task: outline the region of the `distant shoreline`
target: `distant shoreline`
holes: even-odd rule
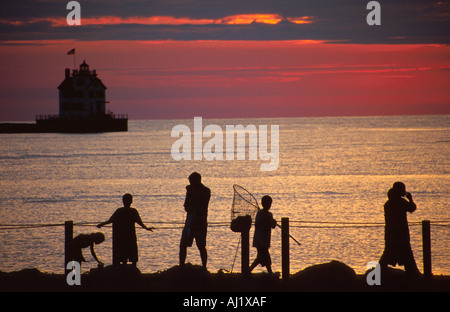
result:
[[[0,123],[0,133],[40,133],[38,126],[34,123],[15,123],[9,122],[7,123]]]
[[[429,113],[427,114],[388,114],[384,115],[380,114],[368,115],[345,115],[347,114],[339,115],[309,115],[299,116],[301,115],[293,116],[250,116],[201,116],[204,120],[241,120],[264,119],[288,119],[311,118],[377,118],[400,117],[413,117],[430,116],[428,117],[437,116],[450,116],[450,113]],[[190,116],[184,116],[174,117],[176,116],[153,118],[137,118],[133,119],[129,118],[128,121],[166,121],[170,120],[174,121],[191,120],[195,115],[200,117],[201,114],[194,114]],[[18,119],[16,120],[1,120],[0,124],[11,124],[20,123],[25,124],[34,123],[36,120],[28,120]]]
[[[35,123],[13,122],[0,123],[0,133],[69,133],[90,133],[107,132],[128,131],[128,117],[125,115],[107,115],[103,115],[84,119],[59,117],[55,116],[43,116],[41,119],[37,119]]]

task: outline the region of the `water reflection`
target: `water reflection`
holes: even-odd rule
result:
[[[229,222],[234,183],[243,185],[258,197],[269,193],[274,200],[273,213],[277,218],[288,217],[294,221],[323,221],[384,222],[383,216],[386,188],[398,180],[405,182],[414,194],[418,209],[408,219],[413,223],[428,219],[435,220],[450,219],[446,204],[450,201],[449,188],[449,129],[447,116],[406,117],[273,119],[270,124],[280,124],[280,166],[275,172],[260,172],[258,161],[174,161],[170,156],[171,139],[169,130],[180,121],[131,121],[129,133],[112,133],[83,136],[57,134],[1,135],[2,146],[0,156],[1,197],[0,214],[1,223],[61,223],[68,219],[76,222],[98,222],[107,219],[117,208],[122,194],[129,192],[134,195],[134,203],[146,225],[157,227],[154,233],[137,230],[140,254],[139,266],[143,272],[162,270],[178,264],[178,248],[181,229],[157,229],[162,225],[150,221],[184,221],[183,203],[188,174],[199,170],[212,193],[208,220],[216,222]],[[302,246],[291,245],[291,273],[310,265],[336,259],[348,264],[358,272],[365,272],[367,262],[378,260],[384,246],[383,228],[292,228],[290,233],[301,242]],[[0,270],[9,271],[35,266],[43,271],[58,272],[63,271],[63,227],[2,231]],[[207,240],[209,255],[208,268],[212,271],[231,268],[239,236],[225,226],[209,228]],[[432,227],[433,272],[450,274],[450,248],[448,242],[449,227]],[[418,266],[422,267],[420,226],[410,226],[411,242]],[[105,228],[106,241],[96,248],[97,255],[108,264],[111,260],[111,228]],[[271,250],[274,271],[280,271],[280,230],[274,229]],[[214,120],[210,123],[222,125],[250,122],[246,120]],[[74,235],[92,232],[92,228],[75,225]],[[201,263],[198,253],[190,252],[187,262]],[[255,124],[267,124],[268,120],[250,120]],[[234,267],[240,269],[239,256]],[[257,256],[252,249],[250,258]],[[88,270],[90,263],[83,267]]]

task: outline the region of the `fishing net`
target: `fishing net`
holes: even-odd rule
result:
[[[244,188],[238,185],[233,185],[234,193],[231,214],[231,227],[232,231],[237,232],[241,232],[250,229],[252,219],[256,214],[259,209],[258,202],[254,196]]]
[[[241,186],[235,184],[233,185],[234,193],[231,214],[231,230],[235,232],[240,232],[249,231],[251,226],[252,220],[260,209],[258,202],[254,196],[251,193]],[[291,235],[288,233],[286,234],[292,239],[300,246],[301,244]],[[281,228],[279,224],[276,225]]]

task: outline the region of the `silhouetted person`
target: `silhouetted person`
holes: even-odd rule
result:
[[[135,222],[148,231],[153,231],[153,227],[149,228],[143,223],[137,210],[131,207],[132,199],[132,195],[127,193],[122,198],[124,207],[118,208],[110,218],[109,220],[97,225],[99,228],[107,224],[113,223],[113,265],[122,264],[126,264],[129,260],[135,267],[138,260],[138,250],[136,233],[135,228]]]
[[[382,270],[386,269],[389,264],[394,266],[397,264],[405,266],[405,271],[408,275],[413,276],[420,274],[416,265],[410,243],[410,238],[407,217],[407,212],[413,213],[416,209],[416,204],[413,202],[412,195],[406,191],[405,185],[401,182],[395,182],[393,186],[387,193],[388,199],[384,206],[385,220],[385,249],[379,263]]]
[[[251,265],[249,269],[250,272],[259,264],[264,267],[265,266],[269,274],[272,274],[271,263],[271,259],[269,251],[271,238],[271,230],[276,227],[277,223],[272,214],[269,210],[271,206],[272,202],[272,198],[268,195],[262,196],[261,202],[263,209],[259,210],[255,218],[255,228],[253,242],[253,247],[257,247],[257,257]]]
[[[186,185],[186,195],[184,205],[185,210],[187,214],[180,242],[179,261],[181,267],[183,267],[186,259],[187,247],[191,247],[194,239],[199,250],[203,267],[206,269],[207,263],[206,237],[207,235],[207,223],[208,207],[211,194],[210,189],[202,184],[200,173],[194,172],[189,177],[190,185]]]
[[[95,252],[94,248],[94,244],[99,244],[105,241],[105,237],[103,233],[97,232],[96,233],[86,234],[81,234],[75,237],[72,242],[72,253],[73,259],[81,264],[83,262],[87,262],[83,256],[82,249],[89,247],[92,255],[94,259],[98,262],[99,266],[103,266],[105,264],[99,260]]]

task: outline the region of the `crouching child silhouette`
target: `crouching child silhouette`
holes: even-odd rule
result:
[[[131,194],[127,193],[122,198],[124,207],[118,208],[108,220],[97,225],[98,228],[111,223],[113,224],[113,265],[116,266],[120,264],[126,265],[129,260],[135,268],[138,260],[138,250],[136,233],[135,228],[135,222],[148,231],[153,231],[153,227],[149,228],[143,223],[137,209],[130,207],[133,200]]]
[[[83,262],[87,262],[83,255],[82,250],[84,248],[90,247],[91,254],[97,262],[99,267],[103,267],[104,263],[99,260],[95,252],[94,248],[94,244],[99,244],[105,241],[105,237],[103,233],[97,232],[98,233],[84,234],[80,234],[73,239],[72,244],[72,252],[73,260],[81,264]]]
[[[255,227],[253,243],[253,247],[257,247],[257,257],[251,265],[249,269],[250,272],[259,264],[264,267],[265,266],[269,274],[272,274],[271,263],[271,259],[269,251],[271,238],[271,230],[276,227],[277,223],[272,214],[269,210],[271,208],[272,200],[270,196],[267,195],[262,197],[261,202],[263,209],[259,210],[255,218]]]

